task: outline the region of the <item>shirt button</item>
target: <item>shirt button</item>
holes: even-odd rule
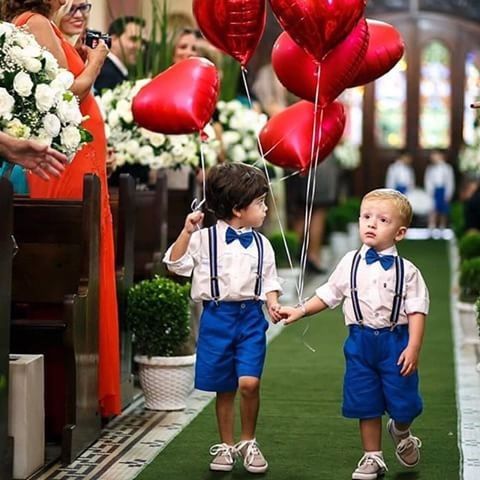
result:
[[[243,309],[247,306],[243,303],[240,304],[242,305],[240,305],[242,309]]]
[[[376,284],[377,282],[377,280],[373,280],[373,284]]]
[[[374,335],[377,336],[379,335],[379,331],[377,330],[375,330]]]
[[[375,317],[379,318],[377,317],[379,317],[379,313],[375,313]]]

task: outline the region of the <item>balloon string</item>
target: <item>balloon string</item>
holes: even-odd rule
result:
[[[279,227],[288,261],[289,267],[293,273],[293,263],[286,239],[284,227],[280,217],[279,210],[275,197],[264,152],[259,136],[259,132],[255,131],[256,139],[263,165],[264,170],[268,183],[270,195]],[[250,108],[253,109],[253,105],[246,76],[247,71],[243,66],[241,70],[244,87],[246,93]],[[299,284],[297,281],[296,288],[299,302],[301,302]],[[279,143],[283,140],[282,138]]]
[[[306,267],[308,256],[308,250],[310,238],[310,232],[311,220],[313,213],[313,205],[316,186],[316,178],[320,141],[321,143],[321,131],[323,119],[323,110],[321,110],[320,120],[319,137],[318,143],[316,142],[317,132],[317,112],[319,105],[319,98],[321,71],[321,65],[317,64],[317,79],[314,108],[313,129],[312,136],[310,162],[308,173],[306,195],[305,202],[304,233],[301,254],[301,272],[299,284],[300,296],[303,297],[305,282]]]

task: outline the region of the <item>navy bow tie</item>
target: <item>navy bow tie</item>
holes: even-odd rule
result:
[[[251,231],[240,234],[238,234],[235,230],[230,227],[228,227],[226,231],[226,243],[229,244],[236,240],[239,240],[241,244],[244,248],[248,248],[252,242],[253,240],[253,232]]]
[[[379,261],[384,270],[388,270],[393,266],[394,262],[394,255],[379,255],[375,249],[372,246],[366,253],[366,263],[370,265],[371,264],[377,261]]]

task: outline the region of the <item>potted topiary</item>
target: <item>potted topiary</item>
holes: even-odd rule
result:
[[[480,233],[472,231],[467,233],[463,235],[459,241],[459,251],[461,261],[471,259],[476,257],[480,257]]]
[[[145,396],[145,407],[154,410],[179,410],[185,408],[187,397],[193,389],[195,354],[183,354],[182,349],[190,334],[190,317],[189,284],[182,285],[169,278],[156,276],[152,279],[145,280],[133,286],[128,293],[127,318],[133,334],[134,347],[136,353],[134,360],[138,363],[140,383]]]
[[[329,233],[329,242],[333,258],[336,259],[342,256],[351,249],[348,232],[348,225],[351,219],[350,208],[341,204],[328,209],[326,222],[327,224],[327,229]]]
[[[459,298],[457,302],[457,308],[462,329],[463,335],[463,344],[476,344],[480,343],[477,326],[475,302],[480,295],[480,257],[476,257],[471,259],[465,260],[461,263],[460,268],[459,285],[460,289]]]
[[[269,240],[275,253],[275,257],[278,275],[283,281],[282,287],[283,289],[283,294],[281,298],[283,303],[288,303],[298,301],[297,287],[297,283],[300,273],[300,269],[298,265],[298,260],[300,253],[300,241],[296,232],[292,231],[284,231],[285,243],[281,231],[277,231],[269,235]],[[288,259],[285,242],[292,262],[292,268]]]

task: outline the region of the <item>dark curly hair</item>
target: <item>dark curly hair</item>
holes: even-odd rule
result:
[[[51,0],[0,0],[1,6],[1,18],[7,21],[12,21],[16,17],[25,12],[29,11],[49,17],[51,10]]]
[[[218,219],[225,220],[230,220],[233,216],[233,209],[239,210],[245,208],[256,199],[267,193],[269,189],[267,180],[264,174],[260,169],[246,164],[233,162],[234,163],[225,163],[211,168],[206,179],[206,200],[207,208],[213,212]]]

